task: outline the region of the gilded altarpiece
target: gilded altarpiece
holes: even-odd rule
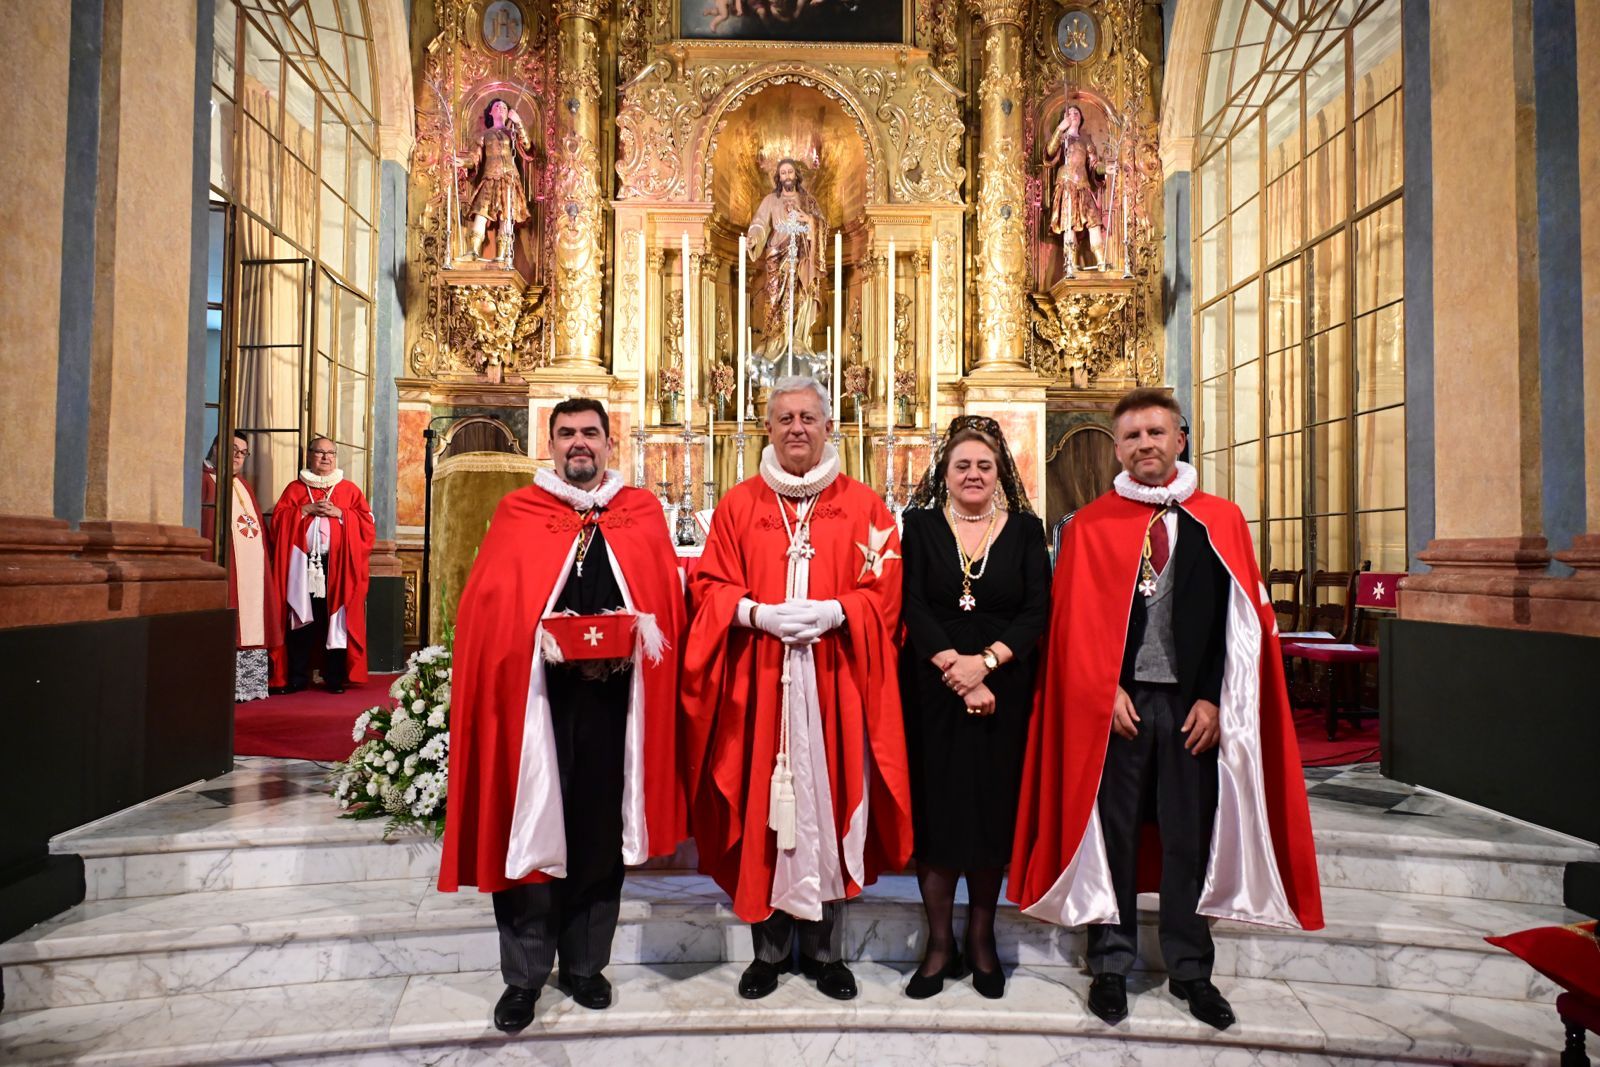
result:
[[[902,488],[918,442],[925,457],[931,381],[940,382],[942,414],[951,414],[962,366],[964,231],[964,93],[949,77],[960,73],[954,3],[917,8],[916,46],[673,40],[670,4],[642,4],[622,17],[615,173],[612,368],[621,390],[659,440],[686,414],[705,433],[707,387],[720,363],[724,382],[733,381],[739,358],[739,239],[771,192],[779,161],[793,159],[821,209],[820,315],[792,349],[814,355],[825,373],[834,348],[840,349],[844,382],[866,384],[862,401],[844,396],[841,445],[849,472],[882,486],[888,470],[881,446],[893,415],[900,444],[895,472]],[[735,411],[724,403],[711,412],[717,441],[714,478],[720,489],[732,484],[737,462],[726,442],[736,429]],[[747,258],[746,324],[757,352],[784,347],[756,312],[756,262]],[[893,307],[898,341],[895,368],[912,387],[892,412],[888,406],[889,308]],[[688,235],[691,372],[681,366],[684,236]],[[696,382],[692,411],[679,410],[667,390],[688,378]],[[748,421],[747,462],[756,455],[758,426]],[[762,391],[752,384],[748,414],[759,419]],[[889,300],[887,258],[893,247],[895,300]],[[856,407],[861,409],[862,440],[856,437]],[[654,444],[645,465],[656,474]]]
[[[678,0],[418,0],[413,13],[418,135],[410,186],[402,436],[417,432],[437,415],[520,406],[534,427],[557,397],[582,393],[611,403],[619,464],[631,480],[725,491],[735,479],[736,406],[729,395],[744,335],[762,352],[774,347],[756,309],[756,259],[748,259],[745,315],[739,309],[739,245],[784,159],[797,161],[820,218],[819,312],[797,345],[823,369],[840,352],[845,468],[882,489],[892,480],[901,496],[926,463],[931,426],[963,411],[997,415],[1007,427],[1037,506],[1046,504],[1047,410],[1098,410],[1127,385],[1161,382],[1161,186],[1155,139],[1161,6],[1146,0],[915,0],[907,5],[904,42],[879,44],[678,39]],[[487,263],[460,256],[470,181],[460,167],[495,97],[514,105],[528,133],[528,220],[517,227],[514,255]],[[1096,145],[1101,257],[1084,254],[1068,278],[1062,234],[1054,232],[1052,138],[1068,106],[1077,106]],[[753,382],[747,412],[746,474],[759,451],[762,392]],[[706,434],[716,441],[708,473],[702,439],[683,470],[684,430]],[[420,471],[408,472],[402,446],[401,499],[421,504]]]

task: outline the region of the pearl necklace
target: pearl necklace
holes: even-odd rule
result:
[[[996,511],[996,504],[992,501],[987,511],[977,515],[970,515],[955,509],[953,505],[949,509],[950,513],[958,520],[976,523],[992,518]]]

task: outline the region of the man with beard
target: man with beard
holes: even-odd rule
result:
[[[781,160],[774,173],[774,190],[764,197],[747,231],[749,258],[762,264],[755,287],[762,310],[760,355],[774,361],[790,350],[802,356],[811,354],[810,335],[821,305],[822,249],[826,223],[819,202],[804,189],[800,167],[794,159]],[[789,315],[792,301],[793,320],[791,332]]]
[[[701,868],[730,895],[736,915],[752,925],[755,958],[739,981],[739,993],[748,1000],[767,996],[793,964],[797,941],[800,968],[825,995],[842,1000],[855,997],[857,985],[843,958],[842,901],[858,894],[883,871],[903,868],[911,851],[910,790],[894,640],[902,598],[899,541],[894,518],[871,488],[840,473],[838,454],[826,438],[831,427],[826,390],[812,378],[785,378],[775,384],[766,412],[769,438],[758,475],[732,488],[717,507],[705,549],[689,586],[693,615],[684,655],[685,765]]]
[[[493,894],[505,991],[494,1010],[494,1025],[507,1033],[525,1028],[558,956],[561,988],[583,1007],[602,1010],[611,1004],[611,987],[604,975],[618,918],[624,868],[673,851],[684,836],[685,806],[676,771],[677,642],[685,621],[677,561],[657,499],[644,490],[627,487],[608,464],[612,449],[608,416],[599,401],[579,398],[557,403],[549,419],[549,448],[555,467],[538,470],[534,485],[505,496],[482,543],[459,606],[453,656],[448,809],[439,887],[444,892],[470,884]],[[555,616],[576,615],[585,637],[570,648],[555,639]],[[582,658],[584,639],[607,658]]]

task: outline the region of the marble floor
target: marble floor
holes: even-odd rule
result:
[[[240,759],[233,772],[61,836],[52,847],[84,857],[88,900],[0,947],[7,1002],[0,1019],[0,1062],[53,1063],[606,1063],[625,1056],[656,1063],[1006,1063],[1554,1063],[1562,1040],[1549,983],[1481,939],[1483,935],[1578,919],[1559,905],[1564,864],[1600,858],[1600,849],[1385,780],[1371,766],[1306,771],[1325,894],[1327,929],[1307,934],[1218,922],[1216,977],[1242,1021],[1222,1035],[1199,1024],[1165,991],[1152,915],[1145,909],[1132,1019],[1112,1030],[1086,1012],[1081,936],[1003,910],[997,929],[1011,980],[1004,1001],[983,1001],[965,981],[922,1003],[900,995],[924,942],[914,878],[888,876],[848,907],[846,941],[863,993],[848,1005],[828,1001],[797,976],[761,1003],[741,1002],[733,988],[750,951],[749,934],[708,879],[670,867],[630,873],[610,971],[618,996],[611,1011],[590,1013],[550,988],[529,1031],[509,1040],[487,1024],[500,985],[493,917],[484,896],[435,892],[438,843],[423,837],[384,838],[379,824],[341,820],[324,791],[325,768],[292,760]]]

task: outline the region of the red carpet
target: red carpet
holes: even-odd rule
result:
[[[1380,753],[1378,719],[1374,718],[1361,720],[1359,727],[1347,721],[1340,721],[1334,742],[1327,739],[1325,709],[1302,706],[1294,708],[1294,716],[1302,765],[1309,767],[1334,766],[1378,761]]]
[[[319,688],[235,705],[235,754],[240,755],[269,756],[326,762],[345,759],[355,746],[350,737],[355,718],[364,710],[389,701],[388,690],[397,674],[371,674],[367,683],[349,688],[343,694],[333,694]]]
[[[235,754],[307,759],[323,762],[345,759],[353,748],[351,731],[355,718],[365,709],[388,701],[388,689],[396,675],[373,675],[366,684],[336,695],[319,688],[235,705]],[[1321,708],[1301,707],[1295,709],[1296,729],[1303,766],[1333,766],[1377,761],[1380,754],[1377,719],[1364,720],[1359,728],[1342,721],[1335,740],[1328,742]]]

